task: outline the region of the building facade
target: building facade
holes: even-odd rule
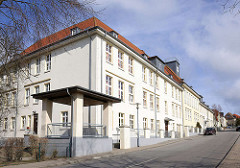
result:
[[[150,137],[161,137],[161,131],[165,132],[164,136],[169,137],[174,136],[179,137],[185,125],[193,130],[198,122],[203,126],[212,126],[212,111],[205,105],[200,102],[201,97],[179,77],[180,73],[178,61],[163,62],[159,57],[150,57],[145,53],[119,34],[99,20],[94,17],[49,36],[34,44],[25,51],[24,64],[21,70],[25,72],[27,78],[21,78],[18,73],[14,73],[11,87],[6,88],[5,94],[6,98],[5,104],[9,111],[9,115],[3,119],[2,132],[4,137],[22,137],[26,134],[35,134],[41,136],[47,136],[41,133],[42,117],[42,101],[37,99],[33,99],[31,95],[72,86],[79,86],[121,99],[121,103],[112,104],[112,138],[116,143],[119,139],[119,126],[129,126],[131,129],[131,137],[137,137],[137,117],[139,121],[140,136],[144,137],[146,133],[145,130],[150,131]],[[83,119],[84,125],[88,126],[92,125],[103,125],[103,106],[100,105],[92,107],[84,107]],[[60,123],[64,126],[71,121],[71,107],[53,102],[52,123]],[[53,125],[48,125],[49,132],[53,132]],[[140,104],[137,114],[136,103]],[[5,81],[4,76],[1,81]]]

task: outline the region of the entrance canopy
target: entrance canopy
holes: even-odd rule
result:
[[[62,104],[71,105],[71,99],[70,95],[72,95],[76,93],[79,93],[83,95],[84,97],[84,106],[102,105],[103,104],[108,102],[115,103],[120,103],[121,101],[121,99],[111,96],[98,92],[84,88],[85,87],[75,86],[71,86],[73,87],[68,87],[41,93],[35,94],[32,95],[34,99],[41,99],[39,100],[47,99],[52,101],[53,102]]]

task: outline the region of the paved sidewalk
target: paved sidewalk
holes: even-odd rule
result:
[[[223,161],[219,166],[219,168],[240,168],[240,138],[238,138],[238,139],[234,145],[231,150]]]
[[[193,136],[185,138],[178,139],[174,139],[162,142],[157,144],[146,146],[139,147],[128,149],[116,149],[110,152],[86,156],[81,157],[69,158],[64,158],[53,160],[44,161],[40,162],[30,163],[18,165],[10,166],[5,166],[8,168],[40,168],[53,167],[62,166],[68,164],[72,164],[82,162],[88,160],[94,159],[98,159],[102,157],[107,157],[124,154],[127,153],[136,151],[140,151],[158,147],[164,146],[178,142],[182,141],[186,139],[191,139],[199,137],[198,134],[197,136]]]

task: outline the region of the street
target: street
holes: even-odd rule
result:
[[[62,168],[73,167],[89,167],[93,168],[102,167],[156,167],[216,167],[218,164],[224,157],[233,144],[239,136],[239,132],[231,131],[227,131],[223,132],[218,132],[216,136],[214,135],[204,136],[200,136],[192,138],[190,137],[181,141],[152,149],[145,150],[141,151],[132,152],[122,155],[108,157],[98,158],[80,163],[76,164],[62,166]]]

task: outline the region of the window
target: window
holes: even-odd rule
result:
[[[61,113],[62,115],[62,123],[68,123],[68,113],[69,112],[65,111]]]
[[[146,69],[143,65],[142,70],[142,79],[145,83],[147,79],[146,78]]]
[[[38,58],[36,60],[36,69],[35,70],[36,74],[39,74],[40,73],[41,65],[41,60],[42,59]]]
[[[39,93],[39,89],[40,91],[39,87],[40,86],[35,86],[35,94]],[[38,104],[37,103],[40,101],[38,99],[34,99],[34,103]]]
[[[119,126],[123,126],[124,124],[124,113],[119,113]]]
[[[166,95],[167,93],[167,81],[164,81],[164,91]]]
[[[31,115],[28,115],[27,120],[27,127],[31,128]]]
[[[130,115],[129,117],[129,121],[130,129],[134,129],[134,115]]]
[[[175,98],[177,101],[178,97],[178,89],[176,87],[175,92]]]
[[[8,126],[8,118],[5,118],[4,121],[4,126],[3,124],[4,128],[2,129],[7,130]]]
[[[143,91],[143,107],[147,107],[147,92]]]
[[[178,106],[176,105],[175,107],[176,111],[175,109],[176,115],[177,118],[178,116]]]
[[[111,54],[112,50],[111,52],[112,48],[112,46],[107,43],[106,46],[106,61],[110,63],[112,63],[112,52]]]
[[[150,85],[153,85],[153,72],[151,71],[149,71],[149,81]]]
[[[123,102],[124,98],[124,83],[121,81],[117,82],[120,84],[118,84],[119,92],[119,97]]]
[[[154,128],[154,119],[151,119],[151,129],[153,132]]]
[[[123,61],[124,61],[123,58],[123,53],[119,51],[118,52],[118,66],[121,70],[122,69],[124,68],[123,64],[124,66]]]
[[[153,96],[154,95],[150,94],[150,109],[153,109],[153,104],[154,106],[153,100]]]
[[[81,29],[77,27],[76,27],[72,29],[71,30],[71,35],[75,35],[79,33],[80,33]]]
[[[159,103],[159,97],[156,97],[156,103],[157,111],[160,111],[160,106],[159,105],[160,101]]]
[[[159,77],[160,76],[156,75],[156,88],[159,89]]]
[[[129,85],[129,102],[133,103],[134,101],[133,87],[134,86]]]
[[[173,102],[172,104],[172,115],[174,118],[175,114],[175,110]]]
[[[25,90],[25,105],[29,105],[30,101],[30,89],[29,88]]]
[[[165,114],[168,114],[168,106],[167,108],[168,104],[167,106],[167,101],[165,101]]]
[[[25,129],[26,125],[26,116],[21,116],[21,129]]]
[[[46,56],[46,71],[50,71],[51,69],[51,54],[50,54]]]
[[[131,74],[133,74],[133,60],[130,56],[128,59],[128,72]]]
[[[12,116],[11,121],[11,129],[15,129],[15,121],[16,121],[14,116],[13,118]]]
[[[7,93],[6,95],[7,101],[6,102],[6,106],[9,107],[11,103],[10,94]]]
[[[172,85],[172,98],[174,98],[174,87]]]
[[[143,129],[146,129],[147,127],[147,118],[143,118]]]
[[[48,84],[45,84],[45,92],[51,91],[50,90],[50,83],[46,83]]]
[[[27,76],[29,77],[31,73],[31,65],[30,61],[27,65]]]
[[[12,92],[12,107],[15,107],[16,103],[16,92]]]
[[[112,88],[112,78],[110,76],[106,75],[106,94],[111,95],[112,95],[112,90],[111,92]]]

